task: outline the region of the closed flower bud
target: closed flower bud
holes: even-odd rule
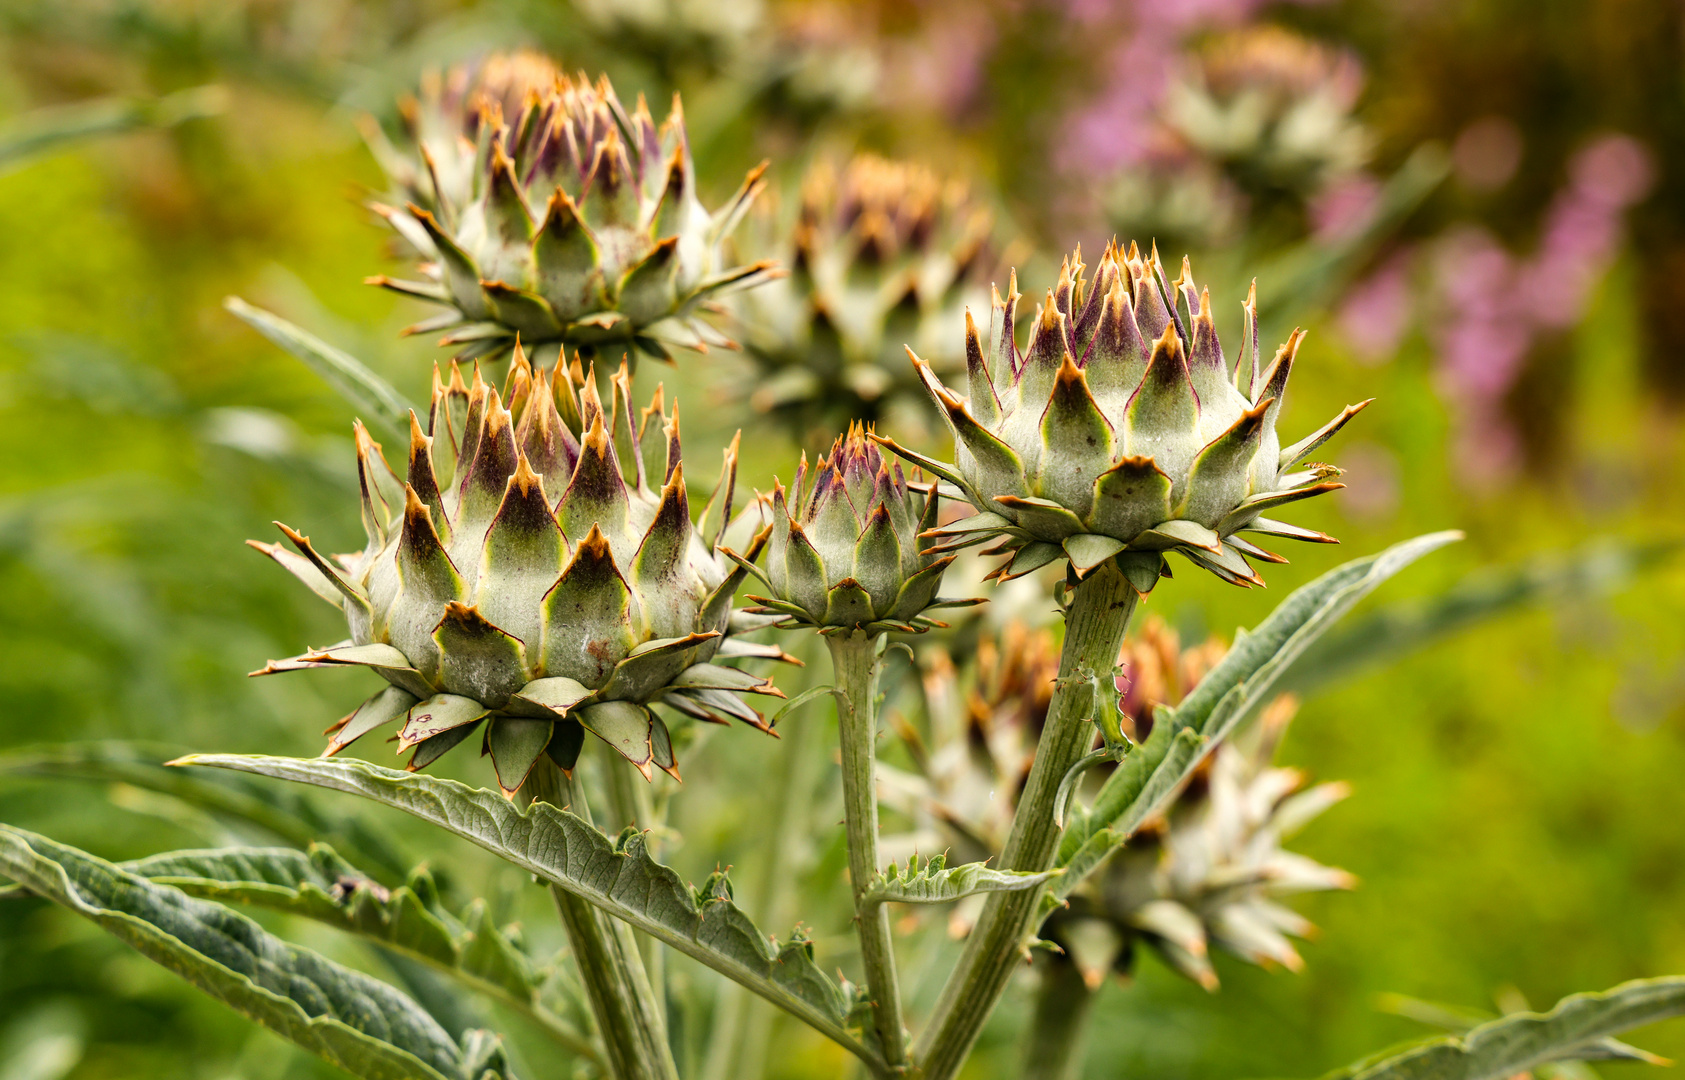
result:
[[[754,382],[742,391],[755,408],[785,422],[800,442],[831,434],[846,421],[891,422],[898,431],[929,427],[923,391],[904,356],[909,344],[943,373],[964,371],[963,343],[953,332],[967,304],[987,303],[987,281],[998,256],[990,242],[993,216],[986,203],[957,181],[946,181],[922,167],[862,153],[840,171],[824,159],[806,172],[797,206],[763,199],[748,216],[739,246],[753,256],[773,258],[792,269],[789,276],[735,296],[732,305]]]
[[[641,98],[631,113],[624,109],[606,79],[568,78],[541,56],[495,56],[476,69],[456,68],[423,84],[421,99],[406,102],[397,143],[370,124],[370,146],[396,185],[403,205],[374,207],[417,252],[428,280],[416,282],[377,277],[370,282],[450,307],[443,316],[412,326],[411,332],[445,332],[440,344],[459,346],[461,358],[507,354],[515,339],[546,350],[546,363],[564,342],[589,352],[612,344],[669,359],[668,344],[698,348],[733,344],[697,315],[703,303],[769,278],[772,265],[724,266],[719,248],[763,186],[760,167],[750,172],[734,197],[717,213],[702,207],[679,102],[659,129]]]
[[[916,632],[940,625],[924,615],[928,609],[971,603],[937,599],[941,576],[955,556],[935,556],[920,550],[919,534],[935,522],[937,494],[909,484],[898,465],[886,459],[857,423],[810,472],[805,456],[790,490],[776,485],[771,501],[773,520],[764,571],[756,571],[773,593],[770,597],[751,596],[769,612],[785,616],[787,625],[807,624],[825,631]]]
[[[1163,554],[1173,550],[1234,585],[1261,583],[1247,560],[1285,561],[1239,535],[1243,531],[1328,543],[1330,537],[1264,516],[1284,505],[1339,488],[1332,466],[1298,466],[1366,404],[1354,405],[1300,443],[1282,448],[1275,427],[1302,335],[1296,330],[1266,369],[1260,362],[1254,298],[1244,306],[1244,337],[1232,369],[1218,341],[1209,295],[1195,287],[1186,259],[1179,279],[1168,280],[1156,255],[1108,248],[1091,283],[1078,253],[1064,261],[1058,285],[1038,308],[1025,350],[1015,344],[1016,288],[996,304],[986,338],[967,316],[968,393],[956,394],[915,354],[913,363],[955,438],[955,463],[940,463],[880,438],[885,445],[958,487],[980,513],[931,532],[938,553],[997,538],[996,552],[1011,556],[995,573],[1013,578],[1064,558],[1078,579],[1113,560],[1143,594],[1165,570]]]
[[[650,706],[658,702],[683,715],[722,723],[733,717],[768,731],[761,716],[736,696],[739,692],[777,694],[768,681],[720,663],[737,657],[780,657],[778,650],[733,639],[732,598],[745,573],[719,550],[735,482],[736,445],[727,451],[723,475],[699,523],[691,522],[676,413],[665,410],[659,388],[650,406],[634,413],[624,364],[605,410],[593,376],[532,370],[518,349],[504,395],[482,382],[477,368],[470,386],[453,363],[448,384],[437,376],[426,429],[412,412],[408,462],[396,473],[360,425],[356,428],[365,550],[325,559],[299,532],[280,526],[294,550],[251,542],[347,614],[350,640],[271,664],[256,674],[345,665],[371,668],[389,683],[335,727],[326,754],[336,753],[375,728],[399,724],[400,753],[413,747],[410,769],[423,768],[485,724],[484,743],[505,792],[517,791],[541,753],[571,771],[589,730],[649,776],[652,763],[676,775],[671,733]],[[764,530],[747,549],[752,558],[765,540]]]

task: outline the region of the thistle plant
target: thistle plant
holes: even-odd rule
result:
[[[1167,126],[1199,156],[1218,163],[1253,192],[1279,190],[1308,196],[1340,176],[1357,172],[1369,155],[1371,135],[1352,113],[1364,79],[1355,58],[1278,26],[1255,26],[1218,38],[1200,51],[1186,76],[1172,84],[1165,110]]]
[[[770,731],[738,693],[776,694],[769,681],[713,661],[777,653],[732,639],[733,597],[746,572],[717,547],[728,528],[736,466],[735,442],[701,523],[692,524],[681,456],[677,408],[667,411],[660,392],[634,417],[626,367],[616,375],[606,411],[591,375],[530,368],[518,349],[503,396],[484,383],[476,366],[470,385],[454,362],[446,383],[436,367],[427,427],[413,413],[406,469],[402,480],[360,424],[356,429],[365,549],[329,560],[295,529],[279,526],[293,548],[250,542],[346,613],[351,639],[270,664],[254,674],[349,666],[370,668],[388,683],[334,727],[326,755],[338,753],[372,731],[399,723],[399,752],[413,749],[408,769],[424,768],[485,724],[484,745],[505,795],[518,791],[543,754],[571,773],[589,731],[649,777],[651,763],[677,776],[672,734],[650,705],[658,700],[684,716],[724,722],[730,717]],[[766,537],[751,540],[751,557]]]
[[[962,343],[954,333],[968,304],[986,304],[985,275],[995,264],[992,211],[967,186],[914,164],[861,153],[840,169],[826,158],[807,169],[794,208],[763,198],[740,232],[742,249],[790,268],[788,276],[737,294],[731,303],[752,381],[732,388],[759,410],[780,419],[803,445],[855,421],[923,427],[927,417],[922,390],[906,363],[903,348],[910,344],[944,373],[963,371]]]
[[[771,263],[727,266],[720,248],[763,186],[763,167],[751,170],[734,196],[716,213],[701,206],[679,98],[659,128],[642,97],[628,113],[607,80],[567,77],[543,57],[519,52],[429,76],[418,98],[404,102],[396,143],[374,124],[365,125],[374,153],[393,181],[397,205],[372,205],[418,256],[422,282],[374,277],[372,283],[449,308],[444,314],[414,325],[409,332],[443,332],[441,344],[458,347],[461,359],[505,356],[518,338],[550,364],[563,346],[612,353],[629,348],[670,361],[669,344],[699,349],[733,344],[702,317],[707,307],[730,292],[757,284],[771,275]]]
[[[245,304],[230,307],[323,371],[379,432],[408,436],[401,463],[354,425],[363,549],[330,557],[297,530],[257,547],[344,614],[347,638],[261,669],[367,668],[379,687],[331,728],[322,758],[191,754],[169,773],[139,752],[84,754],[88,774],[210,807],[293,846],[182,851],[117,865],[11,825],[0,825],[1,898],[26,892],[93,921],[200,988],[350,1074],[375,1080],[510,1080],[514,1062],[610,1080],[675,1080],[698,1063],[699,1015],[727,1028],[717,979],[670,979],[669,959],[698,963],[831,1041],[876,1080],[953,1080],[1015,971],[1042,974],[1024,1077],[1068,1076],[1095,983],[1149,949],[1209,987],[1214,949],[1293,967],[1303,922],[1279,897],[1350,880],[1282,848],[1291,831],[1344,793],[1271,763],[1292,709],[1281,689],[1312,687],[1364,651],[1398,650],[1540,586],[1476,589],[1408,619],[1381,618],[1320,657],[1310,646],[1380,583],[1457,535],[1432,533],[1333,568],[1300,588],[1231,645],[1184,649],[1158,624],[1125,641],[1134,608],[1180,558],[1236,586],[1261,583],[1254,564],[1282,561],[1254,538],[1331,539],[1275,517],[1280,507],[1337,489],[1338,468],[1309,460],[1362,406],[1284,449],[1276,429],[1303,337],[1297,330],[1265,365],[1250,294],[1233,359],[1186,260],[1172,282],[1155,252],[1109,244],[1093,272],[1073,253],[1025,328],[1014,277],[980,326],[957,309],[986,253],[987,221],[970,200],[921,171],[861,158],[833,182],[815,173],[796,217],[766,219],[768,250],[795,253],[787,285],[739,308],[765,383],[800,387],[771,405],[811,427],[842,412],[847,432],[785,487],[736,507],[738,443],[693,517],[676,408],[661,389],[639,410],[625,353],[724,343],[709,321],[718,297],[773,276],[766,263],[731,266],[723,245],[761,184],[756,171],[720,213],[704,211],[678,106],[665,126],[537,56],[515,53],[426,79],[394,137],[369,133],[403,204],[382,211],[422,260],[423,283],[382,282],[448,309],[429,325],[466,357],[436,372],[425,409],[347,354]],[[781,941],[754,924],[723,865],[695,885],[658,860],[685,836],[650,808],[672,793],[703,724],[812,724],[796,708],[827,693],[837,701],[847,917],[857,950],[801,926]],[[1557,1062],[1633,1054],[1611,1037],[1633,1023],[1685,1012],[1685,978],[1633,983],[1363,1062],[1352,1080],[1502,1080]],[[548,889],[570,948],[545,958],[472,895],[446,906],[441,882],[354,819],[210,768],[319,786],[395,808],[482,849]],[[961,548],[991,543],[994,575],[1048,590],[1065,626],[1054,631],[944,626],[938,586]],[[825,821],[806,762],[772,757],[778,797],[791,803],[752,906],[795,915],[800,821]],[[229,909],[235,902],[304,917],[376,944],[427,1007],[402,989],[289,943]],[[938,905],[966,938],[929,1017],[908,1013],[899,964],[938,955],[890,905]],[[763,717],[746,696],[782,696],[752,662],[790,659],[751,633],[812,629],[830,652],[832,676]],[[878,687],[904,669],[921,678],[928,727],[901,726],[909,768],[878,765]],[[548,1056],[506,1053],[497,1034],[465,1027],[453,984],[519,1012],[560,1051]],[[908,449],[896,379],[925,392],[955,441],[951,462]],[[428,766],[477,735],[497,789],[430,775]],[[376,731],[392,733],[407,770],[357,760]],[[710,1058],[705,1078],[757,1079],[728,1049]],[[582,758],[590,732],[639,770],[648,786],[612,757]],[[883,375],[889,350],[911,345],[911,376]],[[1607,574],[1599,559],[1582,559],[1565,592]],[[500,389],[469,362],[509,357]],[[904,635],[912,666],[888,668],[892,635]]]

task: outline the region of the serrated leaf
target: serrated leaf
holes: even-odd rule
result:
[[[0,872],[37,894],[93,921],[152,960],[251,1019],[357,1077],[373,1080],[468,1080],[463,1053],[452,1038],[414,1001],[386,984],[270,935],[253,921],[226,908],[153,883],[88,854],[12,826],[0,825]]]
[[[1519,1013],[1481,1024],[1460,1037],[1435,1037],[1388,1050],[1325,1076],[1324,1080],[1500,1080],[1530,1071],[1538,1065],[1590,1056],[1601,1042],[1627,1029],[1685,1013],[1685,976],[1632,981],[1601,993],[1582,993],[1565,998],[1546,1014]]]
[[[399,392],[360,361],[279,316],[252,305],[237,297],[225,298],[224,307],[273,342],[302,361],[319,375],[355,408],[366,423],[379,425],[391,436],[407,445],[409,429],[408,416],[413,407]],[[417,415],[427,415],[424,409]]]
[[[934,904],[951,902],[979,893],[1014,891],[1036,887],[1060,874],[1059,869],[1040,872],[995,870],[982,863],[971,863],[949,868],[940,855],[921,864],[916,856],[903,869],[892,864],[887,872],[878,874],[868,885],[863,902],[875,904],[890,902],[916,904]]]
[[[220,817],[252,827],[302,850],[318,841],[329,843],[382,883],[390,885],[404,882],[409,865],[396,838],[356,816],[324,811],[302,792],[284,790],[234,774],[197,773],[165,767],[163,763],[180,754],[180,748],[117,740],[20,749],[0,756],[0,777],[68,778],[129,785],[169,796]]]
[[[1600,538],[1571,552],[1535,557],[1511,566],[1476,571],[1439,594],[1387,605],[1323,638],[1305,650],[1281,678],[1279,688],[1301,694],[1312,692],[1377,660],[1395,661],[1400,656],[1483,622],[1538,603],[1603,596],[1630,585],[1638,575],[1659,565],[1685,547],[1677,540],[1639,544]]]
[[[522,949],[487,919],[483,903],[475,902],[459,917],[445,910],[424,874],[412,873],[406,885],[389,891],[357,870],[326,845],[314,844],[307,853],[291,849],[242,847],[170,852],[119,865],[124,870],[204,899],[257,906],[301,916],[372,940],[432,966],[528,1015],[550,1036],[573,1053],[596,1060],[600,1053],[590,1039],[545,1007],[540,1000],[546,973],[537,969]]]
[[[1120,844],[1169,801],[1209,748],[1224,739],[1239,722],[1274,694],[1278,677],[1309,645],[1370,591],[1420,557],[1461,537],[1461,533],[1441,532],[1402,542],[1378,554],[1348,562],[1291,593],[1256,629],[1238,636],[1226,655],[1176,708],[1158,710],[1151,736],[1127,757],[1105,783],[1088,815],[1074,823],[1062,838],[1056,865],[1066,865],[1100,830],[1112,828]]]
[[[640,834],[629,830],[616,842],[573,814],[542,802],[520,810],[499,794],[418,773],[403,773],[359,761],[232,755],[192,755],[178,763],[229,769],[299,782],[355,794],[392,806],[439,826],[560,887],[741,984],[794,1015],[880,1071],[885,1068],[881,1058],[845,1029],[848,1003],[836,985],[814,964],[808,947],[775,949],[742,910],[718,894],[699,899],[673,870],[650,859]]]

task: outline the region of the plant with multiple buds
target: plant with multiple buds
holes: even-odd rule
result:
[[[383,213],[423,257],[426,283],[382,282],[451,309],[431,325],[471,357],[510,357],[501,391],[454,362],[421,411],[353,359],[249,309],[246,317],[332,373],[375,422],[408,428],[407,459],[396,470],[360,423],[355,427],[364,549],[332,558],[283,525],[290,546],[253,543],[344,614],[349,638],[262,669],[368,668],[386,684],[335,725],[323,759],[215,755],[182,759],[356,793],[430,822],[548,883],[562,920],[587,1022],[575,1026],[549,1007],[557,988],[511,932],[445,911],[427,874],[388,889],[329,851],[195,851],[119,866],[0,825],[0,875],[95,921],[261,1022],[359,1077],[507,1080],[509,1059],[485,1033],[451,1034],[403,992],[281,941],[211,900],[249,899],[365,935],[517,1007],[591,1069],[617,1080],[676,1080],[685,1026],[667,1016],[666,949],[692,958],[786,1011],[858,1058],[877,1080],[953,1080],[1029,944],[1059,945],[1031,1032],[1030,1077],[1067,1072],[1095,977],[1127,965],[1137,943],[1208,985],[1212,945],[1291,967],[1303,921],[1273,898],[1288,889],[1345,887],[1346,877],[1282,850],[1281,839],[1343,792],[1269,763],[1290,714],[1274,684],[1321,633],[1376,585],[1454,535],[1419,537],[1310,581],[1231,647],[1182,650],[1158,627],[1123,645],[1134,606],[1166,573],[1169,552],[1240,586],[1260,583],[1252,561],[1282,561],[1247,537],[1330,538],[1271,517],[1280,507],[1338,488],[1335,467],[1304,463],[1361,405],[1285,449],[1275,431],[1302,333],[1262,363],[1252,296],[1233,363],[1220,346],[1209,295],[1135,247],[1108,246],[1092,277],[1074,254],[1021,335],[1015,282],[954,340],[967,392],[957,393],[915,352],[911,370],[955,438],[951,463],[924,456],[854,420],[831,451],[734,517],[737,442],[702,512],[692,518],[676,410],[658,387],[649,407],[634,409],[630,365],[604,380],[562,359],[565,344],[591,355],[723,342],[701,317],[720,294],[769,280],[770,265],[726,266],[721,245],[760,186],[757,172],[718,215],[701,209],[683,122],[622,109],[607,83],[564,78],[546,61],[520,54],[435,76],[403,111],[402,149],[370,133],[408,206]],[[739,663],[787,658],[744,635],[771,627],[814,629],[829,648],[835,684],[806,690],[836,698],[850,896],[864,984],[832,980],[805,930],[779,944],[737,908],[724,870],[694,888],[658,861],[655,802],[619,763],[577,765],[589,731],[662,786],[698,721],[773,726],[741,696],[782,694]],[[787,246],[798,263],[782,308],[791,352],[835,347],[862,409],[860,374],[939,321],[979,257],[986,229],[970,204],[919,172],[866,160],[807,202]],[[1625,1019],[1685,1011],[1685,981],[1661,980],[1474,1031],[1459,1042],[1364,1065],[1362,1080],[1392,1080],[1440,1071],[1489,1080],[1601,1048]],[[1057,565],[1064,635],[944,626],[937,586],[961,547],[993,541],[1002,579]],[[907,740],[914,770],[882,770],[884,801],[910,818],[916,837],[899,866],[880,858],[876,709],[891,635],[945,631],[949,654],[925,653],[928,730]],[[916,1041],[903,1014],[889,904],[948,904],[969,929],[961,956]],[[480,791],[423,770],[478,732],[500,791]],[[341,753],[378,728],[395,728],[410,770],[383,769]],[[634,826],[613,839],[594,823],[589,781],[602,781],[612,816]],[[952,661],[964,641],[976,643],[977,665]],[[733,606],[752,575],[757,609]],[[965,859],[919,858],[926,841]],[[944,515],[941,500],[971,503],[970,516]],[[910,479],[880,446],[921,467]]]

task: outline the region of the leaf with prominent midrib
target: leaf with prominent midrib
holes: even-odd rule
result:
[[[1546,1014],[1526,1013],[1513,1014],[1476,1026],[1460,1037],[1439,1036],[1376,1054],[1355,1064],[1329,1074],[1323,1080],[1494,1080],[1524,1074],[1542,1064],[1598,1057],[1598,1044],[1627,1029],[1685,1013],[1685,976],[1631,981],[1601,993],[1582,993],[1565,998]]]
[[[870,903],[938,904],[954,901],[979,893],[1011,891],[1036,887],[1061,872],[1057,870],[1038,872],[994,870],[982,863],[971,863],[949,868],[942,856],[935,856],[921,865],[915,855],[904,869],[892,864],[887,872],[881,873],[869,883],[864,900]]]
[[[650,859],[641,835],[628,829],[616,842],[577,816],[540,801],[520,810],[499,794],[419,773],[405,773],[350,759],[311,759],[234,755],[190,755],[176,764],[218,767],[301,782],[364,796],[438,825],[551,882],[749,988],[831,1038],[881,1072],[884,1062],[846,1028],[849,1003],[840,989],[813,962],[810,946],[798,940],[773,949],[768,938],[719,889],[699,897],[673,870]]]
[[[1477,571],[1440,593],[1384,606],[1313,643],[1281,676],[1278,689],[1304,695],[1379,660],[1391,660],[1486,621],[1535,605],[1560,601],[1597,599],[1631,585],[1636,577],[1676,556],[1685,544],[1676,539],[1639,543],[1600,538],[1572,551],[1534,557],[1517,564]]]
[[[1293,592],[1252,632],[1240,632],[1226,655],[1177,707],[1156,709],[1153,730],[1145,742],[1131,751],[1107,780],[1089,811],[1076,813],[1061,841],[1056,865],[1069,865],[1080,850],[1090,871],[1101,864],[1109,850],[1096,857],[1089,842],[1105,829],[1114,834],[1110,851],[1123,844],[1147,820],[1162,810],[1207,751],[1274,693],[1277,677],[1318,637],[1374,588],[1425,554],[1461,538],[1460,532],[1439,532],[1403,542],[1374,555],[1346,563]],[[1068,874],[1059,884],[1067,893],[1081,877]]]
[[[284,848],[229,848],[170,852],[120,865],[124,870],[205,899],[253,905],[298,915],[368,938],[423,961],[529,1015],[544,1031],[572,1052],[596,1060],[601,1056],[591,1040],[544,1006],[541,994],[546,977],[519,947],[490,921],[483,901],[474,900],[460,917],[452,916],[442,903],[426,870],[412,871],[405,885],[388,891],[338,856],[328,845],[316,844],[306,853]]]
[[[0,824],[0,872],[35,893],[89,919],[162,966],[250,1018],[354,1075],[372,1080],[467,1080],[469,1066],[461,1047],[415,1002],[386,984],[268,934],[252,920],[222,906],[152,882],[88,854],[18,828]]]
[[[130,785],[170,796],[224,819],[254,826],[271,836],[303,850],[316,841],[327,841],[384,884],[404,882],[409,864],[403,861],[400,846],[393,837],[357,816],[327,814],[297,790],[276,791],[272,786],[237,775],[194,774],[162,765],[183,749],[147,743],[112,740],[23,748],[0,755],[0,776],[80,779]]]

